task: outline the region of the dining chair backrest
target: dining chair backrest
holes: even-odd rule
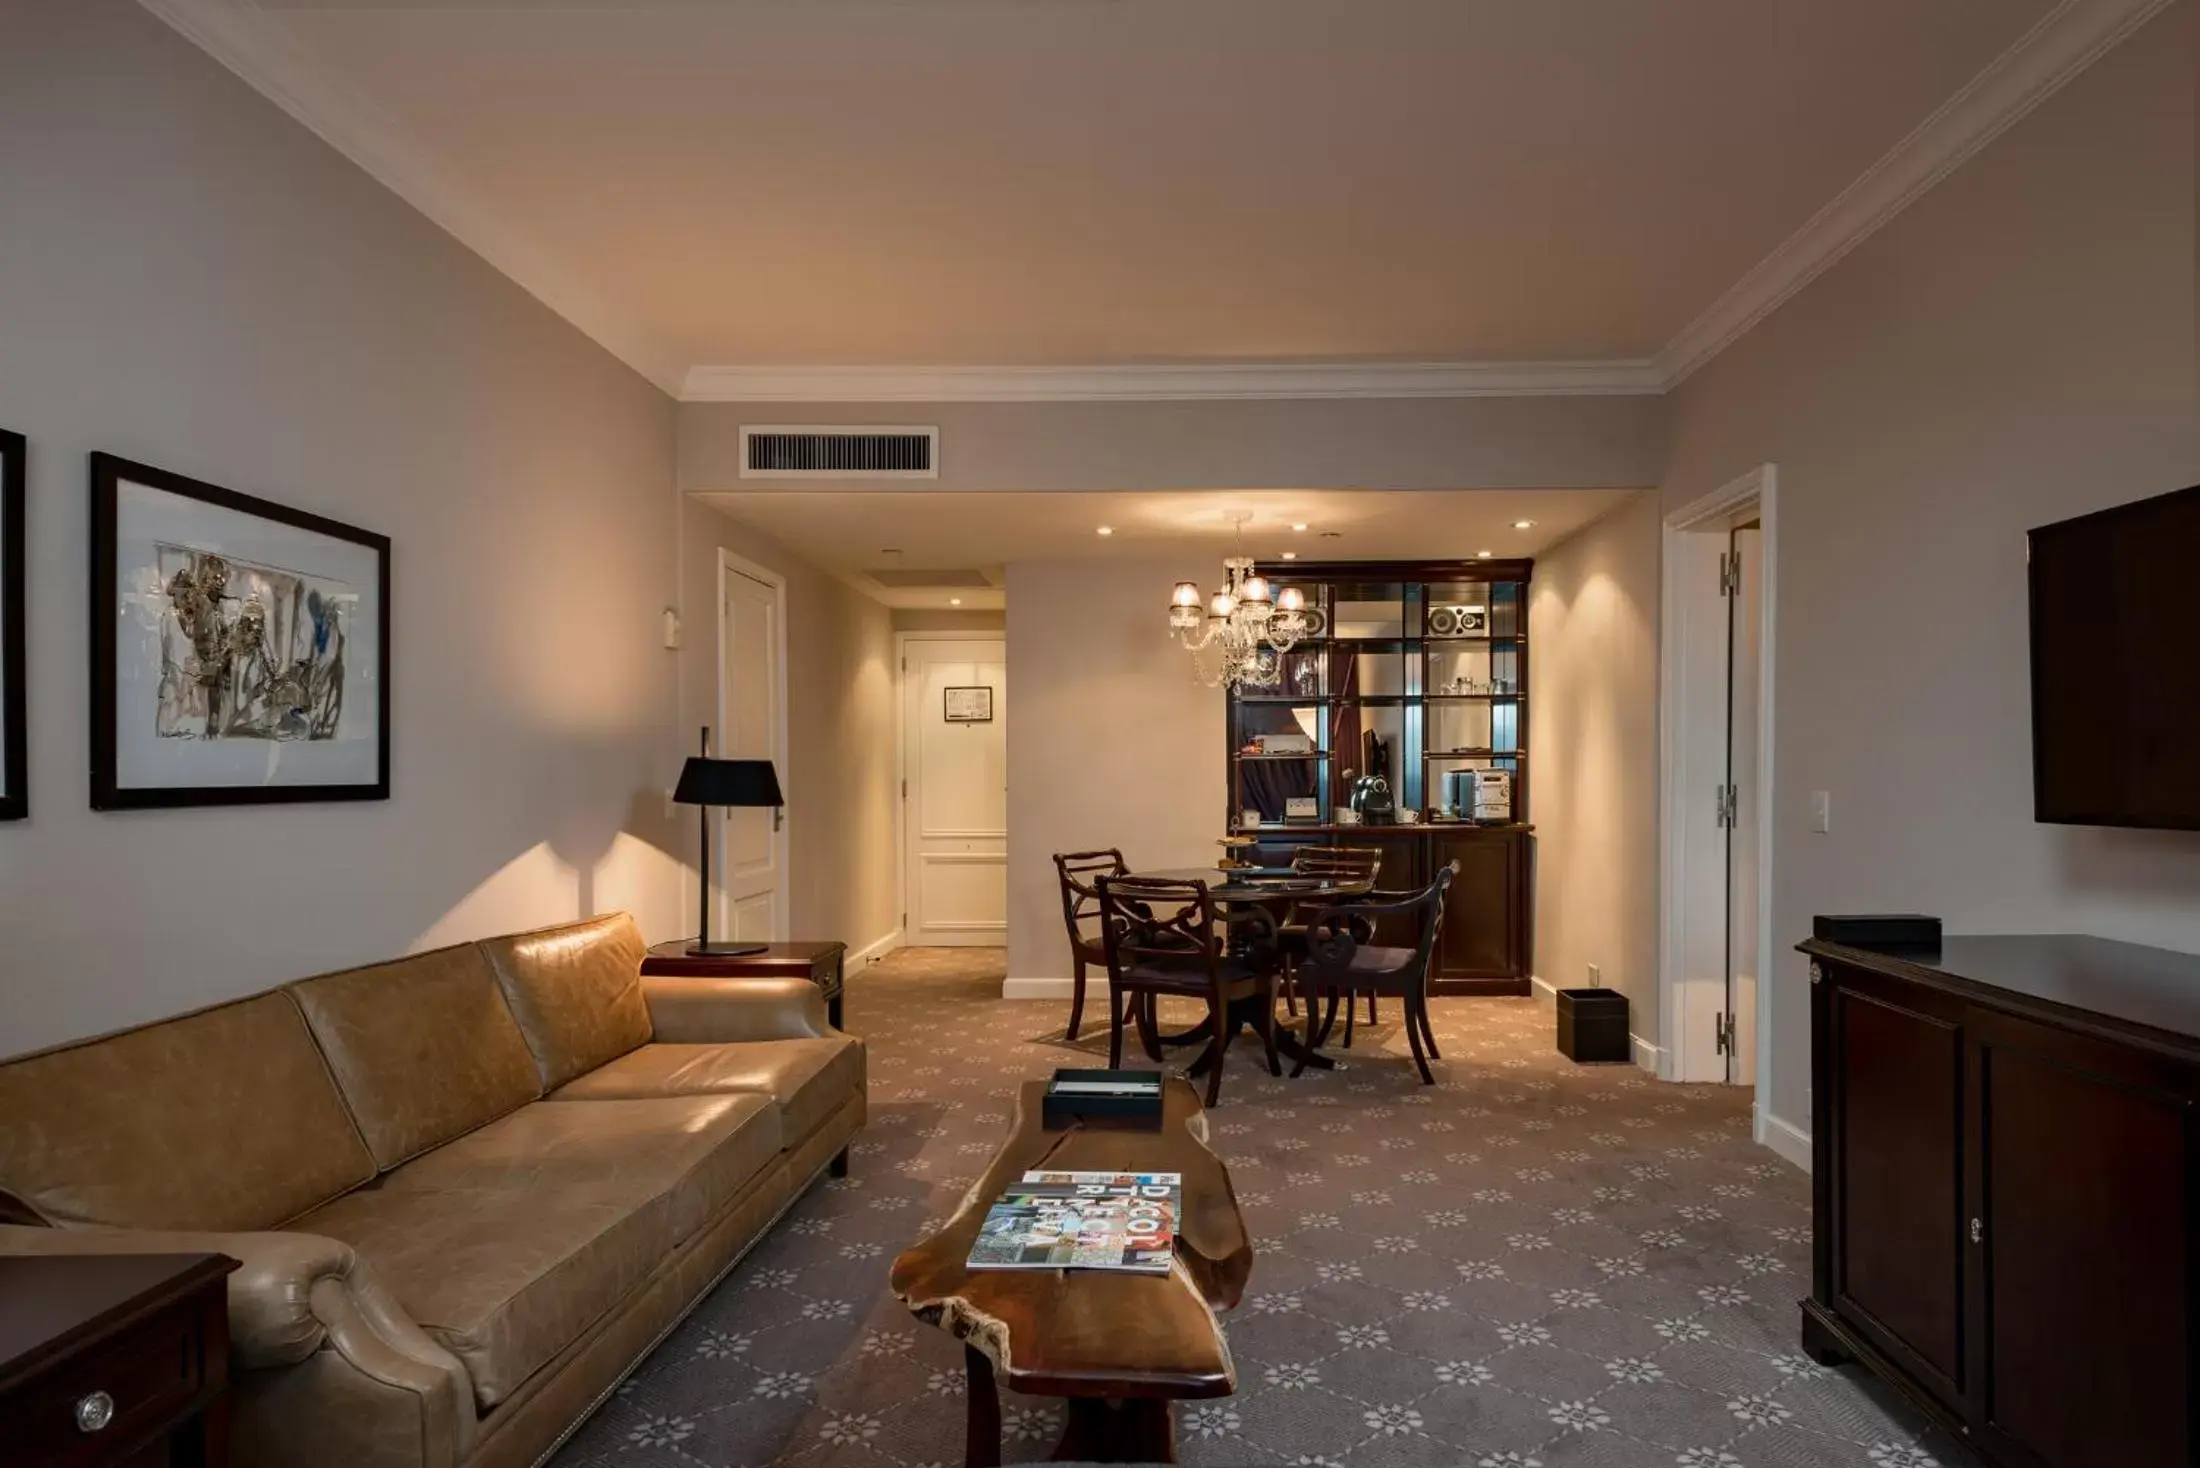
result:
[[[1309,844],[1293,848],[1292,869],[1300,873],[1371,882],[1377,877],[1384,851],[1377,847],[1339,846]]]
[[[1415,939],[1412,957],[1404,967],[1425,972],[1442,929],[1446,894],[1460,868],[1455,860],[1439,868],[1433,881],[1420,891],[1372,901],[1346,901],[1311,917],[1308,965],[1315,971],[1348,968],[1356,948],[1367,941],[1366,919],[1373,915],[1411,917]]]
[[[1099,948],[1100,899],[1095,880],[1102,875],[1126,875],[1129,870],[1120,849],[1110,848],[1090,851],[1054,854],[1053,861],[1057,868],[1065,923],[1072,947]]]
[[[1113,976],[1143,966],[1219,968],[1223,943],[1216,904],[1206,882],[1194,879],[1171,879],[1104,874],[1094,879],[1099,896],[1106,961]]]

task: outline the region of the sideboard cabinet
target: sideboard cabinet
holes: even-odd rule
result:
[[[2191,1468],[2198,1463],[2200,1223],[2200,958],[2081,936],[1948,938],[1936,951],[1868,950],[1810,941],[1813,1042],[1814,1263],[1812,1296],[1803,1304],[1803,1344],[1822,1363],[1858,1361],[1888,1379],[2000,1468]]]

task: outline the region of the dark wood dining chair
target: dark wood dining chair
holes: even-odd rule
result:
[[[1101,875],[1124,876],[1130,871],[1119,848],[1055,854],[1064,916],[1073,962],[1073,994],[1066,1039],[1073,1041],[1078,1037],[1085,1000],[1088,965],[1105,971],[1107,961],[1102,942],[1099,895],[1093,881]]]
[[[1256,906],[1231,914],[1218,906],[1205,881],[1101,875],[1094,882],[1099,895],[1103,944],[1110,986],[1110,1069],[1120,1066],[1126,1012],[1148,1013],[1151,1001],[1167,995],[1206,1001],[1209,1046],[1192,1070],[1207,1069],[1206,1106],[1218,1104],[1224,1056],[1237,1027],[1230,1018],[1231,1004],[1253,998],[1252,1024],[1263,1040],[1270,1074],[1282,1074],[1275,1043],[1273,1003],[1276,974],[1273,918]],[[1234,945],[1233,933],[1252,940]]]
[[[1326,1039],[1335,1020],[1339,995],[1349,1004],[1354,993],[1390,994],[1401,1002],[1413,1057],[1424,1083],[1435,1083],[1428,1060],[1441,1058],[1427,1012],[1428,976],[1443,920],[1445,895],[1459,868],[1455,861],[1443,866],[1427,889],[1403,897],[1343,902],[1316,914],[1308,923],[1307,955],[1296,967],[1295,981],[1307,1003],[1305,1046],[1309,1054]],[[1418,940],[1412,948],[1371,944],[1358,936],[1378,918],[1390,914],[1411,915]],[[1317,1022],[1318,999],[1327,996],[1326,1014]],[[1305,1069],[1303,1058],[1292,1074]]]
[[[1373,886],[1384,854],[1380,847],[1308,845],[1293,848],[1292,869],[1295,873],[1326,877]],[[1321,902],[1296,904],[1278,930],[1287,965],[1283,987],[1288,1014],[1296,1015],[1295,985],[1291,982],[1291,969],[1305,952],[1306,920],[1327,901]],[[1353,1030],[1352,1010],[1347,1002],[1344,1046],[1349,1047]],[[1375,995],[1368,995],[1368,1015],[1370,1024],[1378,1021]],[[1373,931],[1371,924],[1360,936],[1362,941],[1372,941]]]

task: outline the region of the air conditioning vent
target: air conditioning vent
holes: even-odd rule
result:
[[[742,427],[742,478],[800,479],[937,478],[937,428],[760,426]]]

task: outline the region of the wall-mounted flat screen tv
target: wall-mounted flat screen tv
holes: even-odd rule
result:
[[[2200,486],[2038,528],[2028,533],[2035,819],[2042,822],[2200,830]]]

